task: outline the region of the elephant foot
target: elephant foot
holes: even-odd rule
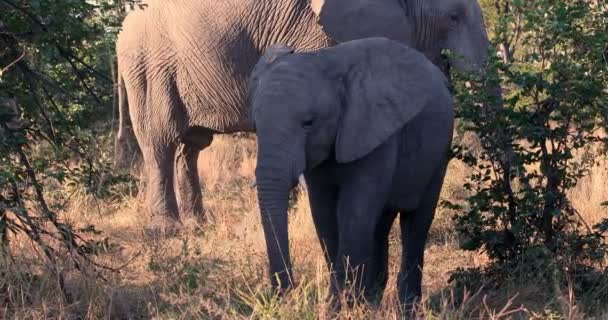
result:
[[[203,209],[201,212],[197,213],[194,215],[197,222],[200,226],[206,226],[209,222],[207,211]]]
[[[208,214],[207,210],[200,208],[195,209],[191,208],[186,209],[180,209],[180,217],[183,222],[187,222],[187,224],[194,223],[198,227],[202,227],[206,226],[209,222]]]
[[[424,312],[424,310],[420,304],[416,303],[405,303],[404,305],[403,303],[400,311],[401,315],[400,319],[416,320],[420,320],[425,319]]]
[[[331,318],[341,318],[345,315],[355,313],[363,307],[364,308],[368,307],[364,298],[361,297],[357,298],[354,293],[350,292],[343,291],[338,295],[331,295],[327,302],[328,307],[327,311]]]
[[[342,309],[342,303],[340,297],[336,296],[330,293],[326,299],[326,302],[328,307],[327,311],[330,318],[337,318],[340,313]]]
[[[197,213],[190,213],[181,215],[182,219],[182,220],[186,226],[195,230],[197,229],[202,230],[209,225],[209,219],[206,211],[201,212]]]
[[[183,225],[180,220],[175,218],[169,217],[165,215],[154,215],[148,225],[144,227],[144,234],[149,237],[156,238],[165,238],[177,236],[183,227]]]

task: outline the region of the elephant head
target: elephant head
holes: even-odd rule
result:
[[[447,49],[453,52],[457,58],[450,56],[449,64],[457,69],[466,71],[479,70],[484,66],[487,59],[487,51],[489,43],[484,23],[483,14],[479,4],[476,0],[311,0],[311,6],[319,18],[319,22],[331,38],[338,42],[342,42],[364,37],[383,36],[407,44],[421,51],[436,65],[443,66],[442,50]]]
[[[271,274],[278,274],[272,280],[273,286],[285,288],[291,284],[291,266],[288,243],[287,213],[289,192],[297,182],[299,175],[329,159],[333,159],[339,163],[348,163],[364,157],[389,138],[428,105],[451,98],[447,90],[447,80],[438,68],[417,51],[384,38],[370,38],[348,42],[312,53],[285,54],[277,58],[273,48],[260,60],[251,79],[250,104],[251,116],[255,124],[258,140],[258,152],[256,174],[259,202],[270,264]]]
[[[276,60],[286,55],[291,54],[296,50],[289,46],[282,44],[274,44],[266,49],[264,53],[260,58],[254,67],[250,75],[248,89],[249,93],[255,93],[260,76],[266,72],[273,64]],[[251,94],[250,94],[248,98],[248,105],[250,104]],[[250,114],[249,119],[254,119]],[[250,112],[254,109],[250,108],[249,110]]]

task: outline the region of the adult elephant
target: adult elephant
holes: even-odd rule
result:
[[[117,42],[120,122],[117,137],[117,159],[121,158],[121,147],[126,138],[125,122],[130,114],[134,132],[143,155],[147,181],[146,196],[148,205],[153,214],[173,226],[179,219],[179,213],[190,213],[203,217],[202,197],[197,174],[197,154],[210,144],[214,134],[253,130],[246,111],[246,85],[249,75],[264,49],[275,43],[283,43],[302,51],[313,50],[364,37],[383,36],[416,48],[438,66],[443,66],[442,49],[449,49],[464,58],[449,62],[459,69],[479,68],[486,62],[488,41],[480,6],[475,0],[188,0],[148,0],[147,4],[128,14]]]

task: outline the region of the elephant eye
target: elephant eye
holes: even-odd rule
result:
[[[460,17],[458,13],[450,13],[449,16],[450,22],[454,24],[458,24],[460,19]]]
[[[449,21],[452,25],[457,25],[461,23],[466,20],[467,14],[467,8],[461,3],[456,3],[456,5],[447,11],[447,17]]]
[[[313,123],[313,119],[309,119],[305,120],[302,124],[303,128],[307,129],[311,127]]]

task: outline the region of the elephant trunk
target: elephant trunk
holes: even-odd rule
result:
[[[288,233],[288,209],[289,193],[295,184],[300,170],[295,170],[293,159],[289,159],[290,152],[282,152],[282,147],[275,145],[269,145],[259,140],[259,146],[258,163],[256,169],[256,177],[260,210],[269,263],[272,287],[280,289],[286,289],[293,285],[292,268],[290,256]]]
[[[288,219],[287,215],[289,192],[290,188],[286,185],[280,186],[273,182],[268,173],[260,173],[256,174],[258,186],[258,196],[265,239],[269,261],[271,280],[272,286],[276,288],[286,289],[291,285],[292,279],[292,269],[289,249],[288,232]]]

